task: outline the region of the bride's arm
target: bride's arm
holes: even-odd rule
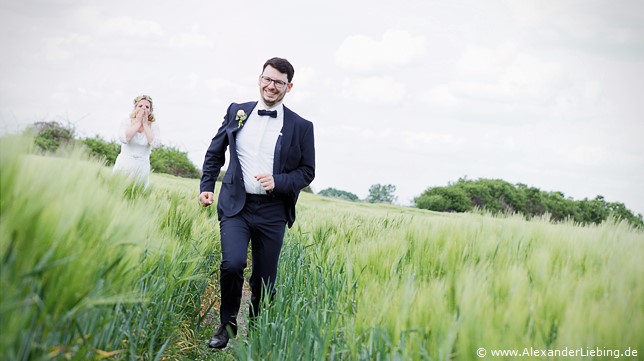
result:
[[[144,121],[143,123],[143,127],[145,135],[146,135],[147,141],[149,145],[154,145],[156,136],[152,123],[148,122],[149,121]]]
[[[123,143],[129,143],[129,142],[136,133],[137,132],[140,125],[140,122],[134,122],[125,130],[124,134],[125,138],[125,142]]]

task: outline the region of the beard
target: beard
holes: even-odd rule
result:
[[[267,107],[271,108],[282,101],[285,96],[286,92],[284,89],[284,91],[272,92],[266,90],[266,87],[260,89],[260,93],[262,100]],[[270,99],[266,97],[266,93],[268,93],[272,95]]]

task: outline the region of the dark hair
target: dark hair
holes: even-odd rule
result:
[[[262,71],[269,65],[277,70],[282,73],[287,74],[287,78],[289,83],[291,82],[294,75],[294,68],[288,60],[281,58],[275,57],[266,61],[263,66]]]

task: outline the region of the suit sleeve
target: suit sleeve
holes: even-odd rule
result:
[[[288,194],[292,199],[296,199],[300,191],[311,183],[315,176],[315,156],[314,133],[313,124],[308,121],[303,131],[299,140],[302,153],[301,159],[298,167],[285,173],[277,174],[274,175],[275,185],[275,192]]]
[[[226,131],[229,121],[230,105],[222,124],[215,135],[212,139],[205,156],[204,162],[202,168],[202,174],[200,184],[200,192],[214,192],[216,181],[219,175],[221,168],[225,163],[225,153],[228,146],[228,139]]]

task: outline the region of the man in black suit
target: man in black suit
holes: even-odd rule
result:
[[[250,240],[252,251],[252,273],[250,279],[251,297],[250,314],[251,318],[259,315],[261,294],[273,295],[278,263],[286,226],[291,227],[295,219],[295,207],[300,190],[308,186],[315,176],[315,156],[313,123],[302,118],[282,104],[285,94],[291,91],[294,68],[286,59],[272,58],[265,63],[258,81],[260,96],[259,101],[230,105],[221,126],[212,140],[206,153],[202,171],[199,200],[202,206],[207,207],[213,203],[215,183],[225,159],[226,148],[230,150],[230,163],[222,181],[217,208],[220,227],[222,257],[220,269],[220,286],[221,290],[220,319],[221,324],[209,343],[212,348],[224,348],[237,331],[237,315],[240,307],[243,283],[243,271],[246,266],[248,245]]]

